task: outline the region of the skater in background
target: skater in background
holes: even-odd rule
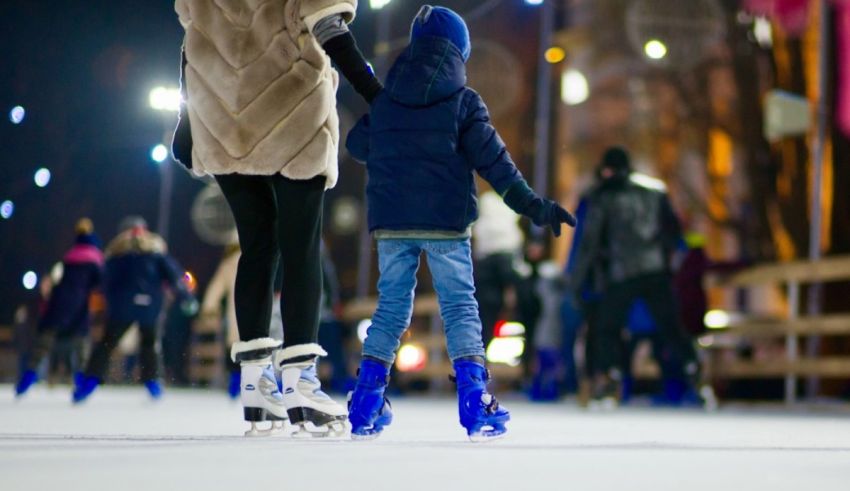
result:
[[[487,108],[478,93],[466,87],[465,65],[472,49],[466,24],[460,16],[447,8],[423,6],[411,25],[410,43],[391,68],[384,90],[374,102],[370,113],[362,118],[348,136],[347,147],[353,158],[366,163],[369,228],[377,241],[379,269],[378,304],[365,340],[357,384],[350,399],[349,414],[353,439],[375,439],[392,420],[392,410],[384,394],[401,337],[411,321],[416,275],[423,252],[427,258],[444,323],[448,351],[455,373],[460,421],[471,440],[484,440],[504,435],[509,414],[486,389],[490,376],[485,364],[481,322],[475,298],[469,228],[478,215],[474,171],[486,179],[511,209],[530,218],[537,226],[549,226],[559,236],[562,222],[574,226],[574,218],[556,203],[536,195],[521,176],[491,122]]]
[[[57,342],[65,344],[70,354],[70,368],[76,382],[81,378],[80,373],[83,369],[85,345],[89,329],[89,299],[92,291],[100,286],[104,260],[100,242],[94,232],[94,227],[90,219],[82,218],[76,223],[74,244],[61,261],[61,277],[49,293],[38,323],[36,338],[28,359],[26,368],[21,375],[15,388],[16,395],[21,396],[40,379],[39,371],[43,363],[51,354]]]
[[[630,308],[637,299],[643,299],[664,340],[668,362],[684,368],[681,378],[696,382],[700,373],[693,345],[681,326],[672,285],[671,256],[681,238],[681,228],[664,190],[643,184],[633,177],[629,155],[623,148],[614,147],[605,151],[599,168],[600,184],[588,195],[588,209],[584,232],[577,253],[575,270],[571,279],[575,292],[580,292],[591,275],[601,274],[603,287],[599,301],[597,324],[590,330],[593,368],[593,398],[600,400],[616,400],[620,393],[622,349],[622,330],[626,324]]]
[[[239,339],[235,308],[235,283],[238,264],[241,253],[238,243],[238,238],[234,236],[234,243],[226,246],[222,259],[207,286],[201,304],[200,317],[195,326],[195,334],[217,336],[221,334],[226,349],[225,364],[228,376],[228,383],[227,392],[232,399],[236,399],[240,393],[240,372],[239,365],[231,360],[229,355],[231,348]]]
[[[473,244],[473,253],[475,260],[475,295],[479,305],[479,315],[482,325],[485,348],[493,338],[495,325],[499,320],[505,305],[505,294],[509,289],[517,290],[519,279],[515,266],[521,260],[524,237],[519,225],[519,215],[507,206],[500,195],[493,191],[486,191],[479,197],[479,217],[472,226]]]
[[[95,346],[82,378],[80,377],[73,393],[73,402],[78,403],[88,398],[105,379],[111,354],[126,331],[134,324],[138,325],[140,337],[140,364],[142,381],[153,399],[161,397],[159,337],[165,287],[172,288],[187,312],[197,308],[196,303],[182,280],[183,272],[174,259],[167,255],[167,247],[162,238],[148,230],[144,218],[131,216],[123,220],[120,227],[121,232],[106,247],[106,262],[103,289],[107,302],[107,320],[103,337]]]
[[[175,157],[199,176],[214,175],[235,217],[241,248],[235,287],[235,307],[240,340],[233,345],[231,356],[241,367],[242,400],[245,420],[251,423],[250,435],[257,435],[256,422],[289,419],[301,431],[329,435],[341,432],[346,418],[346,408],[330,399],[322,390],[316,374],[316,359],[327,354],[317,342],[322,278],[320,249],[324,192],[336,184],[339,134],[336,95],[338,76],[329,64],[329,57],[358,92],[370,103],[382,88],[346,27],[355,17],[357,0],[283,0],[261,3],[239,0],[223,4],[202,0],[176,0],[175,7],[185,31],[181,80],[184,100],[173,146]],[[283,269],[281,311],[286,331],[283,344],[269,336],[275,272],[280,261]],[[271,359],[282,372],[283,393],[277,390]]]

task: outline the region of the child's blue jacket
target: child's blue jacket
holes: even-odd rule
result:
[[[459,51],[447,38],[423,37],[413,42],[399,57],[389,72],[384,90],[373,102],[370,114],[364,116],[349,134],[345,145],[354,158],[367,164],[368,183],[367,188],[369,230],[443,230],[464,232],[477,217],[477,193],[473,171],[478,172],[501,196],[516,182],[524,181],[492,124],[486,106],[478,93],[467,87],[465,66]]]

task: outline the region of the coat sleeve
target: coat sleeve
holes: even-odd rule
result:
[[[347,23],[352,22],[355,18],[357,6],[357,0],[301,0],[300,11],[300,16],[307,27],[309,32],[313,32],[315,25],[321,20],[326,17],[337,14],[341,14]]]
[[[591,202],[587,202],[587,207],[586,218],[583,222],[583,229],[580,240],[577,245],[578,249],[575,259],[575,266],[570,279],[570,286],[575,294],[580,294],[590,276],[591,271],[597,258],[602,241],[602,237],[604,228],[605,214],[600,205],[595,205]]]
[[[355,126],[349,133],[346,139],[346,147],[348,151],[354,159],[362,163],[366,163],[369,155],[370,123],[370,118],[367,113],[359,120]]]
[[[459,148],[473,169],[491,185],[499,195],[503,196],[512,185],[524,179],[512,160],[505,145],[491,122],[489,112],[481,97],[474,91],[468,90],[464,98],[461,111],[462,116],[459,131]]]

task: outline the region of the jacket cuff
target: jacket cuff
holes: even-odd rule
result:
[[[303,17],[303,22],[307,25],[308,32],[312,33],[315,26],[318,22],[327,17],[335,15],[342,15],[346,23],[350,23],[354,20],[356,13],[356,1],[350,0],[342,0],[334,4],[318,10],[314,11],[308,7],[302,5],[301,9]],[[304,2],[309,5],[312,3],[319,3],[318,2]]]
[[[505,204],[518,214],[526,215],[528,207],[537,196],[524,179],[520,180],[512,184],[502,196]]]

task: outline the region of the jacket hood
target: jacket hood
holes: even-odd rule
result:
[[[387,77],[385,93],[394,101],[407,106],[420,107],[429,106],[448,98],[464,87],[466,83],[466,69],[461,52],[451,41],[445,38],[430,36],[423,36],[414,40],[397,59]]]

